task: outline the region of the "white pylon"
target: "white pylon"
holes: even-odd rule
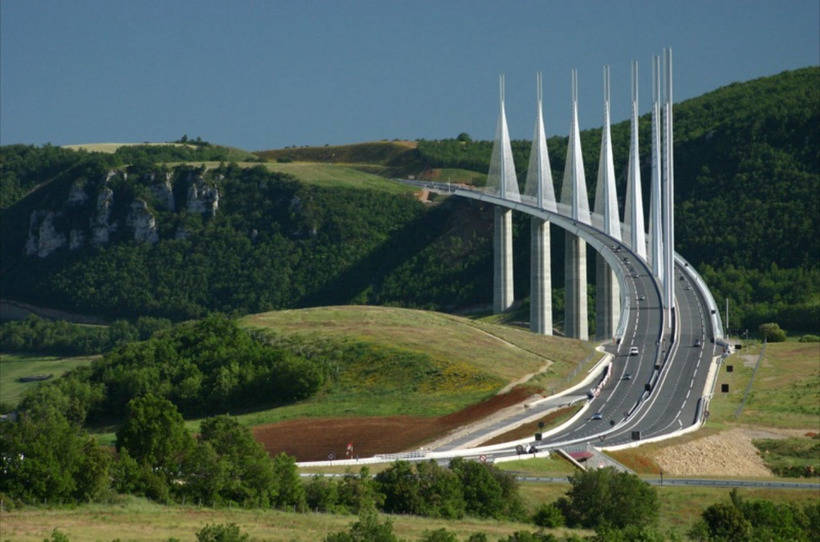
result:
[[[505,101],[504,74],[499,76],[499,113],[487,182],[487,189],[506,199],[520,202],[520,198],[505,112]]]
[[[528,171],[525,186],[525,197],[540,208],[552,211],[557,210],[545,132],[542,109],[542,75],[537,73],[537,104],[536,119],[530,155]]]
[[[580,138],[578,118],[578,109],[577,72],[574,68],[571,72],[571,105],[572,109],[571,122],[565,166],[562,183],[561,198],[561,203],[569,205],[571,209],[571,217],[586,224],[590,223],[589,207]]]
[[[594,212],[603,218],[603,231],[617,240],[621,239],[621,223],[619,217],[615,180],[614,163],[611,140],[610,119],[610,71],[608,66],[603,67],[603,105],[604,113],[594,208]],[[618,283],[613,271],[599,252],[595,257],[596,265],[596,337],[601,338],[611,337],[617,327],[620,311],[620,300]]]
[[[533,216],[530,221],[531,234],[530,289],[530,330],[538,334],[552,335],[552,313],[551,294],[552,296],[550,241],[550,225],[549,221]],[[541,74],[537,73],[537,104],[536,119],[527,177],[525,185],[524,197],[530,202],[543,209],[557,211],[542,112],[542,81]]]
[[[650,244],[649,257],[655,276],[662,281],[664,276],[663,231],[662,192],[661,138],[660,134],[661,130],[660,98],[661,94],[660,61],[659,56],[653,56],[653,99],[651,116],[652,120],[651,147],[651,187],[650,210],[650,229],[649,238]]]
[[[603,216],[603,231],[615,239],[621,240],[620,222],[615,181],[614,163],[611,140],[610,121],[610,79],[609,66],[604,66],[603,71],[604,103],[604,115],[602,133],[594,207],[594,212]]]
[[[671,49],[664,49],[665,93],[663,112],[663,210],[664,232],[664,281],[666,305],[669,309],[674,309],[674,174],[673,141],[673,117],[672,113],[673,101],[672,54]]]
[[[631,88],[632,107],[631,112],[631,130],[629,156],[627,174],[627,194],[624,220],[630,228],[630,235],[629,242],[632,249],[645,260],[647,259],[646,235],[645,230],[640,166],[639,147],[638,102],[638,62],[633,60],[631,75],[632,79]]]

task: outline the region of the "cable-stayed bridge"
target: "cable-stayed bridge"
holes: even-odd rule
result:
[[[587,193],[578,122],[577,73],[571,71],[571,125],[559,200],[553,186],[542,110],[540,73],[536,80],[536,118],[527,176],[522,192],[516,175],[506,118],[503,75],[499,81],[499,114],[486,186],[479,188],[447,183],[400,180],[439,193],[478,200],[494,205],[493,311],[504,312],[514,302],[512,212],[526,213],[531,219],[530,328],[534,333],[552,334],[550,247],[550,223],[565,231],[565,299],[564,334],[587,341],[587,244],[595,251],[596,301],[596,338],[604,341],[609,356],[589,382],[575,392],[590,398],[578,415],[549,434],[484,448],[470,448],[470,442],[457,441],[436,451],[414,452],[412,459],[463,456],[500,457],[534,445],[542,449],[570,445],[623,446],[697,429],[705,418],[721,354],[727,349],[716,303],[702,278],[674,249],[674,191],[672,50],[665,50],[663,60],[653,57],[651,160],[649,231],[645,228],[639,160],[637,63],[632,64],[631,127],[624,219],[619,216],[610,128],[609,67],[603,67],[603,128],[596,189],[591,210]],[[560,398],[538,405],[510,420],[510,425],[539,416],[539,408],[548,409]],[[481,434],[470,436],[469,441],[481,442]]]

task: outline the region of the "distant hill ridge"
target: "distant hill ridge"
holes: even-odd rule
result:
[[[491,280],[491,209],[479,203],[438,199],[435,205],[419,203],[409,194],[375,189],[379,179],[357,188],[349,182],[333,184],[332,165],[322,166],[328,178],[320,184],[302,183],[290,175],[249,164],[228,164],[253,160],[341,163],[384,176],[418,174],[432,169],[441,178],[453,172],[475,172],[474,183],[487,171],[491,142],[454,140],[362,143],[353,145],[281,149],[251,154],[222,147],[126,146],[111,154],[19,145],[0,147],[0,197],[4,203],[0,287],[20,301],[112,317],[147,314],[177,318],[198,317],[210,310],[258,312],[280,308],[351,303],[388,304],[449,310],[488,303]],[[820,298],[820,226],[820,170],[820,68],[807,68],[728,86],[676,105],[676,248],[702,270],[717,298],[730,297],[736,323],[745,326],[776,319],[788,329],[818,329]],[[623,191],[629,125],[620,123],[612,127],[619,191]],[[588,184],[594,186],[601,129],[581,133]],[[527,295],[528,243],[517,242],[515,286],[518,297]],[[95,221],[105,214],[101,194],[111,197],[107,245],[90,243]],[[567,140],[556,136],[549,141],[554,177],[560,180]],[[649,119],[641,118],[645,199],[649,191]],[[554,236],[554,284],[561,285],[562,236]],[[517,167],[526,168],[529,143],[517,140],[513,146]],[[525,240],[528,222],[517,216],[514,235]],[[212,192],[205,210],[200,204],[203,190]],[[54,233],[66,236],[56,248],[50,242]],[[559,317],[562,297],[558,289],[554,309]],[[37,230],[37,251],[28,245]],[[312,168],[290,168],[309,175]],[[208,161],[208,171],[196,166]]]

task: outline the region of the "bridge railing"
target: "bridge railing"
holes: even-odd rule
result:
[[[682,266],[683,270],[693,281],[706,302],[708,308],[710,312],[710,322],[712,326],[712,331],[715,342],[719,342],[722,344],[727,344],[724,339],[723,326],[719,309],[707,285],[701,276],[688,261],[679,254],[675,253],[676,262]]]

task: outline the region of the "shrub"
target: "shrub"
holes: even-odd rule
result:
[[[559,527],[565,524],[565,519],[559,507],[554,503],[543,503],[537,510],[533,517],[533,521],[537,526],[549,528]]]
[[[786,339],[786,334],[784,330],[782,330],[778,324],[774,322],[760,324],[759,329],[759,333],[762,339],[771,342],[784,342]]]
[[[816,342],[820,342],[820,336],[812,334],[807,334],[802,336],[797,340],[800,342],[805,343]]]
[[[226,524],[208,524],[196,533],[197,541],[200,542],[246,542],[251,539],[248,534],[242,532],[236,524],[232,523]]]

